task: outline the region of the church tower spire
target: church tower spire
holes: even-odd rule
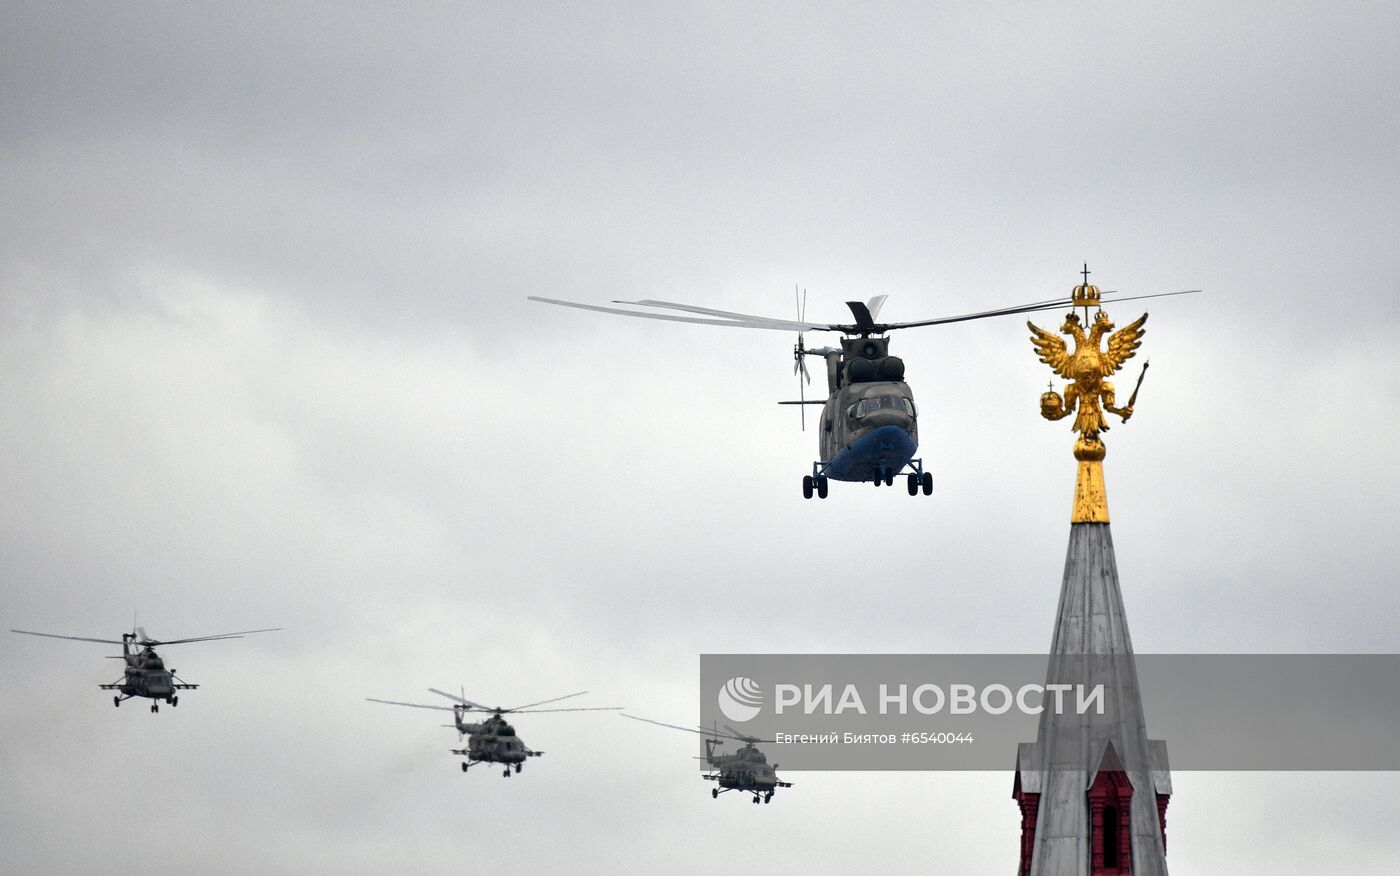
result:
[[[1148,738],[1109,523],[1102,464],[1106,452],[1100,435],[1109,428],[1105,412],[1129,419],[1138,389],[1123,408],[1116,405],[1113,385],[1104,379],[1116,372],[1140,345],[1147,314],[1109,337],[1107,350],[1100,350],[1100,339],[1115,326],[1100,308],[1087,335],[1077,313],[1069,313],[1060,331],[1076,340],[1076,348],[1071,354],[1064,339],[1028,323],[1039,358],[1069,382],[1063,398],[1052,390],[1041,396],[1041,415],[1054,421],[1074,414],[1078,468],[1068,547],[1047,673],[1047,684],[1103,684],[1107,706],[1101,714],[1042,713],[1036,742],[1019,745],[1013,794],[1022,812],[1019,876],[1166,876],[1165,813],[1171,790],[1165,743]],[[1073,291],[1074,306],[1084,308],[1084,322],[1098,302],[1098,288],[1088,285],[1087,281]]]

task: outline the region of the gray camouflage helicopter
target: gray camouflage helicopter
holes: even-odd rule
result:
[[[763,752],[756,747],[756,743],[773,743],[774,741],[743,735],[729,725],[725,725],[726,734],[714,729],[692,728],[669,724],[623,713],[624,717],[669,728],[702,735],[706,753],[704,758],[711,770],[702,777],[717,784],[712,790],[713,799],[730,790],[751,793],[753,803],[770,803],[777,788],[790,788],[794,784],[779,780],[776,774],[778,764],[769,765]],[[716,754],[715,749],[723,744],[723,738],[744,743],[734,754]]]
[[[513,726],[503,716],[516,713],[535,714],[557,712],[615,710],[622,707],[584,707],[553,709],[537,709],[533,707],[564,700],[587,693],[583,691],[510,708],[484,706],[457,695],[430,688],[429,691],[454,701],[453,706],[413,703],[367,698],[371,702],[425,709],[453,711],[454,725],[460,737],[468,738],[467,748],[451,750],[451,753],[467,757],[460,767],[465,774],[474,763],[496,763],[504,765],[503,776],[510,777],[513,768],[515,773],[521,773],[526,759],[542,755],[546,752],[529,749],[517,735]],[[469,713],[485,713],[489,715],[483,722],[473,722],[466,720]]]
[[[893,485],[895,476],[906,473],[908,494],[932,495],[933,477],[914,454],[918,448],[917,411],[910,388],[904,381],[904,362],[889,353],[889,331],[1062,308],[1072,303],[1070,296],[961,315],[908,322],[876,323],[887,296],[879,295],[866,302],[847,301],[854,323],[821,323],[805,321],[805,294],[799,297],[797,320],[785,320],[658,300],[616,301],[612,303],[693,314],[683,315],[599,306],[528,295],[529,301],[626,316],[686,323],[797,332],[797,342],[793,349],[794,373],[798,378],[801,400],[778,402],[797,406],[822,405],[819,438],[819,455],[802,484],[804,498],[827,498],[830,480]],[[809,355],[823,358],[826,368],[828,396],[825,402],[805,400],[804,384],[812,381],[804,361]],[[841,332],[840,347],[806,348],[804,338],[806,331]],[[1170,292],[1110,299],[1124,301],[1189,293]]]
[[[158,712],[159,701],[163,700],[173,707],[179,706],[177,690],[197,689],[199,685],[186,683],[179,679],[174,669],[167,669],[162,658],[156,653],[155,648],[169,645],[237,638],[254,633],[278,630],[282,628],[271,628],[201,637],[161,641],[149,638],[144,628],[136,627],[132,633],[123,633],[120,641],[86,637],[68,636],[12,629],[11,632],[44,637],[121,645],[123,649],[122,657],[111,656],[110,659],[125,659],[124,677],[117,682],[99,685],[101,689],[118,691],[113,700],[117,708],[124,699],[143,697],[152,699],[151,713]]]

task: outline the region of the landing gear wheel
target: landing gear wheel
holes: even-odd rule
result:
[[[464,773],[468,772],[469,767],[468,763],[464,762],[461,765],[461,769]]]
[[[179,699],[178,696],[173,696],[170,701],[170,705],[177,708]]]
[[[763,799],[764,804],[770,803],[772,798],[772,794],[770,793],[765,795]]]
[[[884,480],[885,486],[893,486],[894,475],[892,474],[886,474]]]
[[[922,491],[925,496],[931,495],[933,491],[933,479],[931,473],[925,472],[922,476]]]
[[[713,789],[712,790],[712,798],[716,799],[719,795],[719,791],[717,788]]]
[[[523,765],[521,764],[515,764],[514,769],[515,773],[518,774],[522,771]]]
[[[158,704],[153,702],[150,709],[152,713],[158,713]]]
[[[508,767],[503,771],[503,776],[509,778],[511,774],[509,767]]]
[[[121,698],[119,695],[113,698],[114,703],[114,707],[120,707]]]
[[[760,800],[758,796],[754,796],[752,800],[752,801],[755,805],[759,804]]]
[[[882,476],[878,475],[874,478],[874,484],[877,488],[881,486],[882,482]]]
[[[814,478],[811,476],[803,476],[802,490],[804,499],[811,499],[813,495],[814,485]]]
[[[825,499],[828,495],[828,477],[823,475],[816,478],[816,484],[817,494],[820,499]]]
[[[912,473],[907,476],[907,489],[910,496],[915,496],[918,492],[920,484],[920,479],[918,474]]]

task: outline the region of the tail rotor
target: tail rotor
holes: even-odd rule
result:
[[[799,329],[797,341],[793,351],[794,364],[793,373],[798,379],[800,401],[799,406],[803,431],[805,431],[805,384],[811,384],[811,377],[805,362],[806,351],[804,333]],[[795,303],[797,311],[797,320],[800,324],[805,318],[806,290],[799,291],[795,284]]]

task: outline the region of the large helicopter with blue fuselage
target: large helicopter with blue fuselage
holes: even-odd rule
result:
[[[1072,296],[962,315],[909,322],[881,323],[876,321],[887,297],[880,294],[867,302],[847,301],[854,323],[820,323],[805,321],[805,295],[799,295],[797,320],[785,320],[658,300],[612,302],[654,310],[623,309],[534,296],[528,300],[567,307],[634,317],[687,323],[798,332],[792,356],[800,390],[811,381],[805,358],[818,356],[825,362],[828,396],[824,402],[813,400],[784,401],[779,404],[822,406],[819,428],[819,456],[801,482],[804,498],[827,498],[830,480],[892,486],[896,477],[905,476],[909,495],[933,493],[933,477],[918,456],[918,413],[912,391],[904,379],[904,361],[888,352],[890,331],[1062,308],[1072,302]],[[839,347],[807,348],[803,335],[808,331],[830,331],[842,333]],[[1115,299],[1121,301],[1180,294],[1174,292]],[[662,314],[653,310],[680,311]]]

